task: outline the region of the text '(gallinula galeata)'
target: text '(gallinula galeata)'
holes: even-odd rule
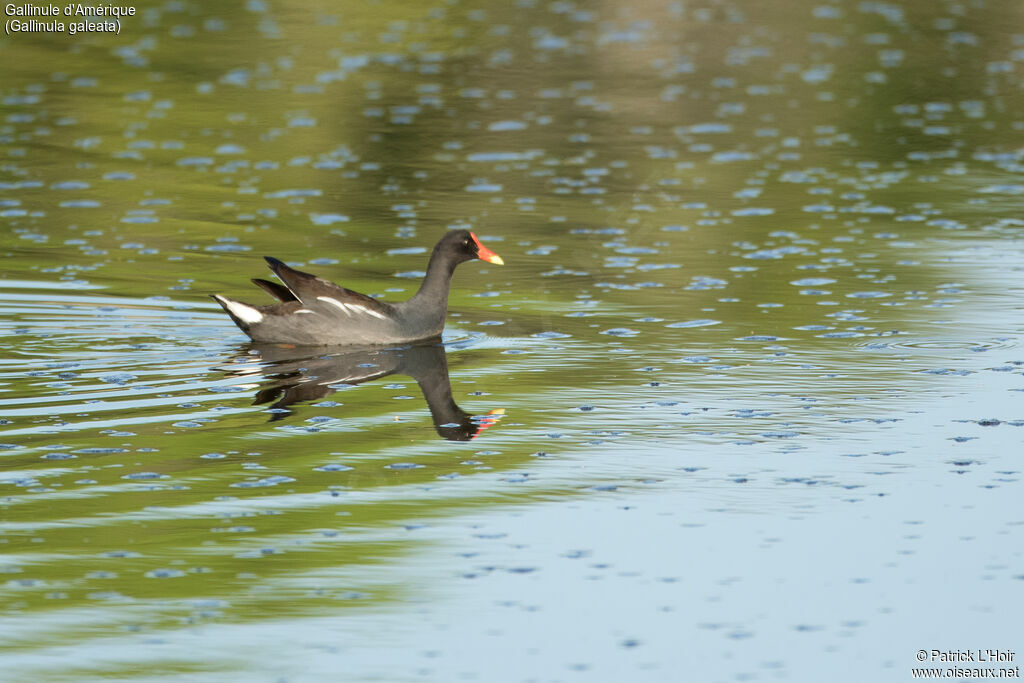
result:
[[[260,279],[251,280],[280,301],[274,305],[256,306],[215,295],[211,295],[227,312],[238,327],[256,342],[285,343],[298,345],[379,344],[403,343],[440,336],[445,323],[450,282],[456,265],[476,258],[499,265],[504,263],[499,256],[482,245],[476,235],[467,230],[449,231],[434,247],[423,282],[415,295],[402,303],[387,303],[337,285],[319,277],[293,269],[273,257],[264,257],[283,285]]]

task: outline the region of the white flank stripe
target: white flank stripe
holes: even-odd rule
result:
[[[307,314],[312,313],[314,312],[308,309],[298,309],[293,313],[300,314]]]
[[[254,324],[262,321],[264,317],[262,313],[253,307],[247,305],[240,302],[230,300],[219,296],[217,301],[221,301],[234,316],[243,322],[250,324]]]
[[[319,296],[318,300],[334,305],[350,316],[354,313],[367,314],[380,319],[385,319],[385,316],[377,312],[356,304],[343,303],[329,297]]]
[[[351,315],[351,312],[347,309],[346,305],[332,298],[323,296],[319,296],[317,299],[326,303],[328,303],[337,307],[343,311],[348,315]]]

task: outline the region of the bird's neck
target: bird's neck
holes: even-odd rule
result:
[[[446,312],[451,278],[454,272],[456,265],[452,260],[444,258],[436,247],[430,258],[425,276],[418,291],[408,302],[414,306],[436,306],[440,303],[442,314]]]

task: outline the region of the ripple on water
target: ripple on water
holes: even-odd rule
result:
[[[349,471],[355,468],[337,463],[331,463],[322,466],[314,467],[314,471],[327,472],[338,472]]]
[[[693,319],[691,320],[681,321],[668,324],[664,327],[671,328],[694,328],[712,326],[721,324],[723,321],[712,319]]]
[[[822,277],[818,278],[812,277],[795,280],[790,282],[791,285],[803,287],[815,287],[835,283],[835,279]]]
[[[336,223],[345,222],[349,222],[349,217],[343,214],[331,213],[310,213],[310,220],[316,225],[332,225]]]
[[[503,191],[503,185],[494,183],[480,182],[469,185],[464,188],[466,192],[483,193],[497,193]]]
[[[874,350],[887,349],[900,350],[968,351],[979,353],[993,350],[1010,349],[1019,346],[1018,340],[1011,338],[1002,337],[981,341],[973,341],[966,339],[927,339],[902,337],[891,341],[883,342],[874,341],[864,342],[860,346]]]
[[[145,576],[148,578],[177,578],[185,576],[185,572],[177,569],[161,568],[146,572]]]
[[[154,472],[138,472],[121,476],[122,479],[131,480],[145,480],[168,479],[170,476]]]
[[[258,488],[275,486],[282,483],[296,482],[295,478],[282,475],[275,475],[256,480],[232,483],[230,486],[236,488]]]
[[[862,332],[843,331],[838,332],[829,332],[815,336],[822,338],[831,339],[839,339],[854,338],[864,336]]]

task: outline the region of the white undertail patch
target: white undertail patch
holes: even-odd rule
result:
[[[234,301],[218,295],[216,298],[218,302],[222,303],[229,312],[238,319],[243,322],[250,325],[261,322],[264,318],[263,314],[255,308],[240,302]]]
[[[370,315],[379,319],[387,319],[384,315],[360,305],[340,302],[330,297],[320,296],[317,299],[326,303],[336,306],[350,316],[354,313]]]

